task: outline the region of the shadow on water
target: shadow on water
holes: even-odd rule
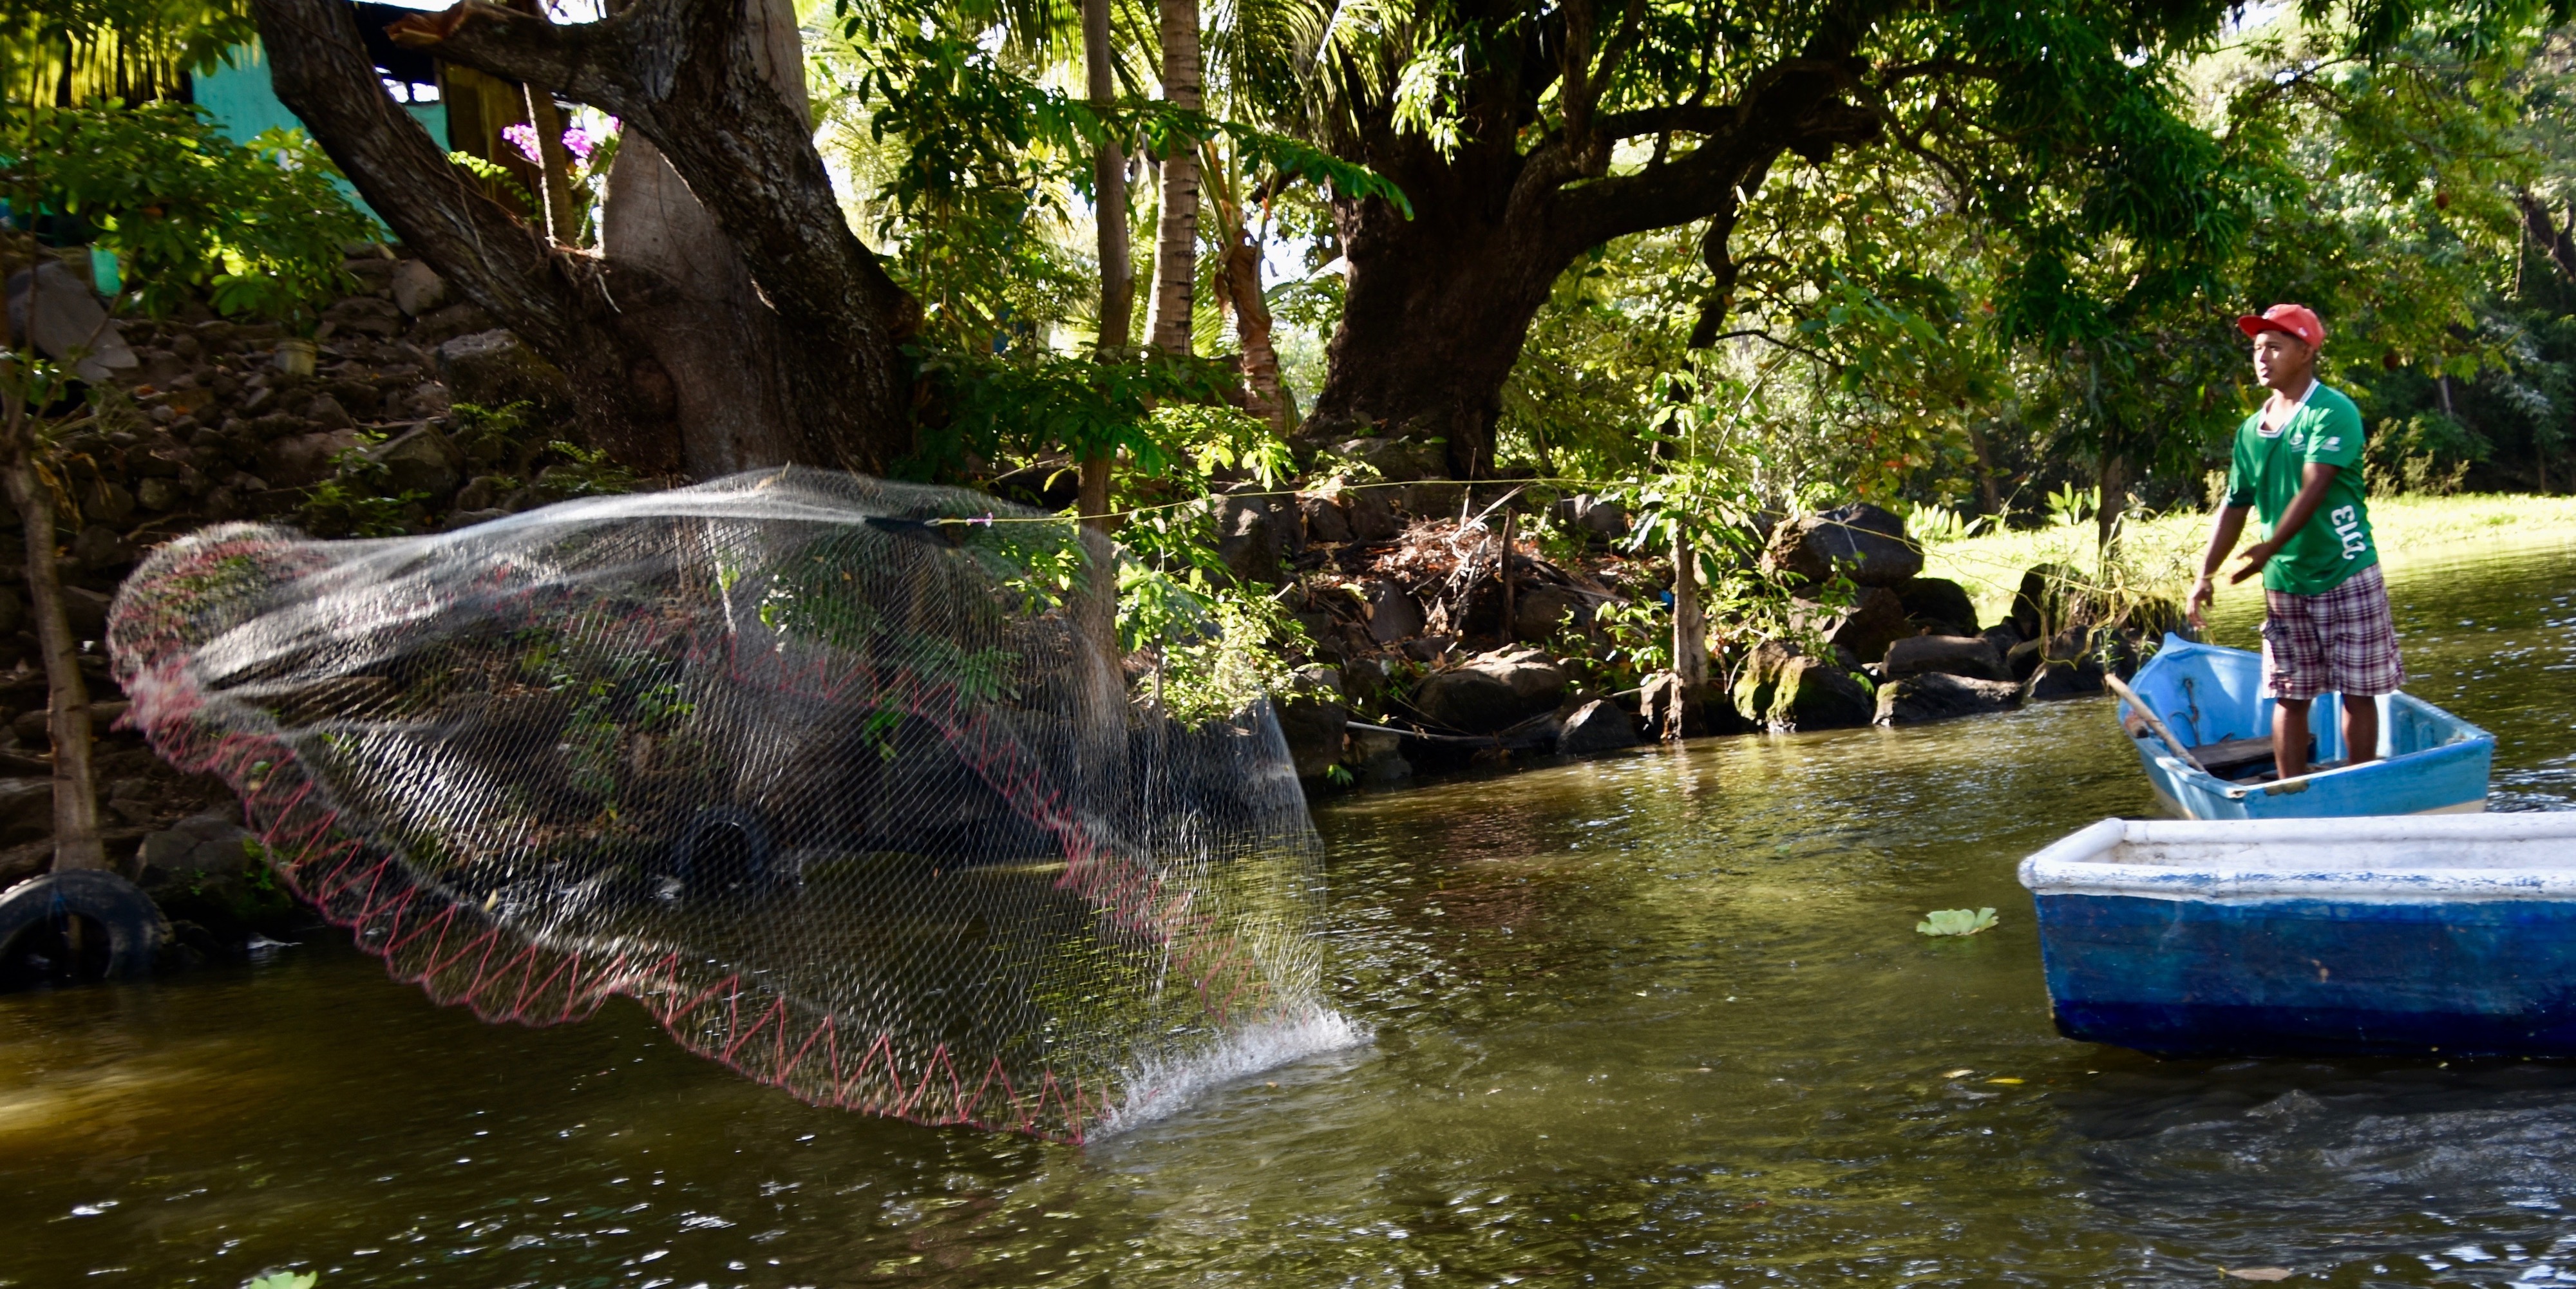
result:
[[[2305,1284],[2576,1283],[2576,1065],[2299,1061],[2161,1062],[2053,1034],[2017,858],[2095,817],[2148,812],[2150,796],[2100,701],[1939,726],[1738,739],[1340,801],[1319,813],[1332,858],[1325,935],[1336,1002],[1375,1030],[1375,1043],[1237,1081],[1172,1117],[1080,1150],[816,1111],[678,1051],[629,1003],[557,1030],[485,1026],[386,981],[372,962],[320,936],[261,965],[130,987],[0,998],[0,1285],[237,1285],[270,1266],[319,1270],[323,1285],[1398,1284],[2207,1285],[2225,1268],[2291,1267]],[[2576,806],[2576,569],[2559,546],[2394,569],[2414,691],[2496,732],[2499,807]],[[1993,905],[2002,924],[1964,942],[1913,934],[1924,910]],[[2251,597],[2235,592],[2219,640],[2252,642]]]

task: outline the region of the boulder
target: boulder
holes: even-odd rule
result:
[[[2022,703],[2021,687],[2009,681],[1979,679],[1929,671],[1882,684],[1877,695],[1875,722],[1882,725],[1918,724],[1964,716],[2012,710]]]
[[[1310,541],[1343,544],[1354,539],[1348,511],[1336,497],[1308,494],[1299,496],[1297,504]]]
[[[1860,502],[1781,523],[1772,533],[1763,559],[1768,567],[1816,584],[1830,579],[1837,571],[1861,586],[1894,588],[1919,575],[1923,565],[1923,553],[1906,535],[1901,518],[1876,506]]]
[[[1492,734],[1559,706],[1568,684],[1566,675],[1548,655],[1538,649],[1505,649],[1478,656],[1459,667],[1430,676],[1415,690],[1412,706],[1432,722],[1468,734]]]
[[[447,437],[432,426],[422,425],[367,451],[366,457],[386,470],[389,490],[396,495],[417,491],[437,500],[457,491],[466,465],[463,455]]]
[[[24,777],[20,778],[0,778],[0,844],[13,845],[50,837],[53,830],[52,805],[52,780],[48,777]],[[41,719],[45,713],[40,709],[33,713]]]
[[[2012,683],[2003,658],[1988,641],[1979,636],[1922,635],[1903,638],[1890,645],[1883,658],[1882,677],[1892,680],[1932,673],[1975,678],[1979,680]]]
[[[1220,503],[1217,551],[1231,572],[1240,581],[1276,581],[1282,555],[1295,544],[1296,511],[1282,499],[1265,495],[1229,496]]]
[[[1588,493],[1562,499],[1556,503],[1555,512],[1559,520],[1588,537],[1613,540],[1626,536],[1630,528],[1629,520],[1623,508],[1613,502],[1605,501]]]
[[[1867,686],[1829,660],[1812,657],[1778,641],[1766,641],[1757,647],[1741,673],[1734,692],[1735,708],[1743,719],[1773,730],[1824,729],[1867,725],[1875,719],[1875,702]]]
[[[1278,720],[1297,774],[1301,780],[1320,780],[1341,757],[1348,712],[1341,702],[1320,694],[1305,694],[1287,699],[1277,706]]]
[[[1344,760],[1360,783],[1375,786],[1391,784],[1410,778],[1413,772],[1410,762],[1401,754],[1402,736],[1380,729],[1351,729],[1347,732]]]
[[[494,407],[525,400],[543,407],[562,407],[571,404],[570,384],[559,370],[529,348],[512,332],[497,328],[448,340],[438,346],[435,356],[439,373],[455,402]]]
[[[361,441],[354,430],[342,429],[295,434],[273,440],[259,448],[259,464],[266,478],[278,486],[293,487],[317,483],[335,473],[341,454],[361,446]]]
[[[9,277],[6,287],[9,335],[30,337],[40,353],[70,368],[80,379],[96,384],[138,367],[141,361],[125,340],[120,328],[86,281],[56,260],[44,259],[31,270],[20,270]]]
[[[107,618],[112,599],[110,595],[79,586],[63,586],[61,592],[65,613],[74,636],[82,640],[104,640]]]
[[[1389,677],[1385,664],[1379,659],[1372,657],[1351,658],[1341,669],[1341,688],[1345,695],[1354,699],[1364,699],[1376,694],[1386,687]]]
[[[252,835],[226,810],[213,810],[180,820],[169,829],[145,835],[138,857],[142,882],[147,888],[167,880],[194,874],[232,873],[240,870],[251,856],[244,844]]]
[[[1630,716],[1613,702],[1597,699],[1583,705],[1567,718],[1559,736],[1556,750],[1562,755],[1589,755],[1632,747],[1639,741]]]
[[[415,318],[438,308],[447,302],[448,292],[446,282],[422,260],[410,259],[402,262],[392,275],[389,283],[394,303],[402,313]]]
[[[400,333],[409,321],[394,302],[369,295],[341,298],[323,311],[323,320],[340,332],[352,332],[388,338]]]
[[[342,402],[332,394],[324,393],[312,399],[305,407],[303,417],[318,429],[325,431],[350,429],[356,427],[355,419]]]
[[[1856,660],[1882,659],[1891,643],[1915,633],[1895,592],[1879,587],[1861,587],[1852,606],[1838,610],[1808,601],[1799,602],[1798,625],[1818,632],[1831,644],[1849,650]]]
[[[72,552],[86,570],[94,572],[121,568],[134,562],[135,554],[132,547],[116,529],[104,524],[90,524],[82,529],[72,546]]]
[[[2024,636],[2008,621],[1988,628],[1979,635],[1996,650],[1999,657],[2009,657],[2013,649],[2023,642]]]
[[[2052,563],[2035,566],[2026,571],[2016,591],[2008,620],[2024,640],[2035,640],[2070,626],[2068,587],[2075,584],[2076,573],[2067,566]]]
[[[1415,597],[1400,584],[1390,580],[1378,580],[1367,584],[1369,632],[1372,639],[1382,645],[1419,636],[1425,625],[1424,611]]]
[[[1388,489],[1363,487],[1348,490],[1343,496],[1349,512],[1349,524],[1353,540],[1365,543],[1389,541],[1401,535],[1403,526],[1392,506]]]
[[[1978,620],[1973,600],[1959,584],[1947,579],[1917,577],[1894,589],[1910,620],[1918,626],[1949,635],[1975,635]]]
[[[1552,584],[1516,586],[1513,628],[1517,639],[1544,642],[1569,627],[1579,631],[1588,628],[1592,613],[1593,598],[1570,587]]]

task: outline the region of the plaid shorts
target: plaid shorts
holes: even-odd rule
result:
[[[2276,698],[2310,699],[2329,692],[2360,696],[2385,695],[2399,690],[2405,679],[2381,569],[2375,563],[2327,592],[2309,596],[2266,590],[2267,615],[2262,630],[2266,681]]]

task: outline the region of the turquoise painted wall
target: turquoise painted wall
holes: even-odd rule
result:
[[[261,48],[255,42],[228,50],[225,63],[212,72],[193,77],[193,96],[196,104],[207,110],[222,133],[236,142],[244,142],[271,128],[303,129],[302,123],[275,95]],[[404,105],[442,147],[448,146],[447,110],[444,103]],[[374,212],[345,180],[335,180],[358,208],[373,217]]]

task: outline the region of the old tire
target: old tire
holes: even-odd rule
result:
[[[770,833],[759,813],[736,807],[713,807],[700,811],[673,851],[673,872],[691,897],[702,898],[766,889],[773,883],[775,851]]]
[[[126,878],[101,870],[65,870],[30,878],[0,895],[0,991],[42,983],[69,983],[134,977],[150,971],[170,933],[166,919],[151,898]],[[66,955],[69,928],[78,925],[83,952]]]

